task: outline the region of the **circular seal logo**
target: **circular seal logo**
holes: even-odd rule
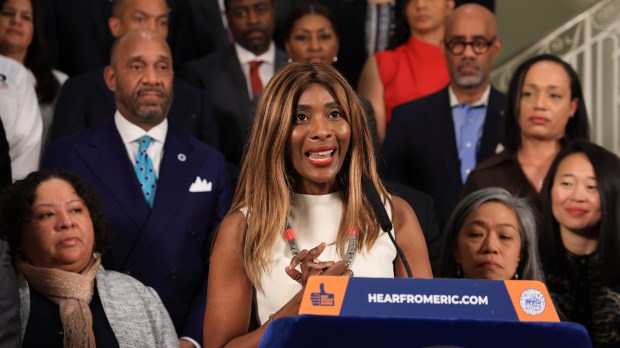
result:
[[[524,290],[521,294],[519,303],[521,307],[527,314],[535,316],[540,314],[544,311],[546,307],[546,303],[544,295],[538,290],[532,288]]]

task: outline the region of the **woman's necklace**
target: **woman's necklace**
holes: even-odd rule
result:
[[[349,228],[349,235],[348,246],[345,255],[344,260],[349,268],[352,263],[355,256],[356,251],[357,237],[357,230],[353,228]],[[296,235],[287,220],[284,236],[289,245],[289,246],[294,258],[300,251],[298,244]]]

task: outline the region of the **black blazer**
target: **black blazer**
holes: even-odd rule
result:
[[[107,21],[111,14],[112,2],[107,0],[47,0],[41,1],[44,10],[45,28],[49,58],[53,66],[70,75],[74,75],[93,70],[108,64],[110,50],[114,39],[109,30]]]
[[[250,97],[242,70],[233,45],[231,44],[224,49],[190,62],[186,64],[183,76],[196,86],[207,91],[212,98],[220,131],[221,150],[228,162],[239,165],[241,161],[244,146],[252,121],[254,110],[254,104]],[[276,70],[287,62],[287,55],[282,51],[276,48],[275,65]]]
[[[383,180],[384,185],[390,194],[400,197],[408,203],[414,211],[424,235],[425,240],[433,273],[437,274],[439,259],[441,251],[441,235],[434,207],[434,203],[432,197],[425,193],[400,183]]]
[[[386,178],[403,183],[431,195],[434,199],[440,225],[442,229],[458,200],[459,194],[463,186],[460,174],[460,163],[458,155],[454,127],[449,99],[447,87],[434,94],[398,106],[394,109],[382,149],[382,155],[385,162]],[[505,102],[505,95],[491,88],[483,132],[477,157],[477,164],[494,154],[500,140],[500,124],[501,112]]]
[[[103,68],[70,78],[63,85],[57,101],[51,132],[51,139],[54,141],[100,123],[112,117],[116,110],[114,95],[108,88],[103,77]],[[215,114],[210,97],[205,92],[192,87],[180,80],[175,78],[173,84],[173,101],[168,119],[170,123],[217,149],[219,148],[219,134]]]

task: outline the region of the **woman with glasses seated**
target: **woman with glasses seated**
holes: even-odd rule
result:
[[[368,58],[362,70],[358,84],[358,92],[370,101],[375,113],[379,142],[382,143],[385,136],[387,125],[391,118],[391,111],[397,105],[434,93],[447,85],[449,81],[449,76],[445,60],[440,43],[444,37],[445,19],[455,6],[454,0],[397,0],[395,7],[394,29],[390,38],[389,50],[378,52]]]
[[[502,143],[504,151],[489,158],[480,164],[471,172],[461,193],[461,197],[485,187],[501,187],[518,196],[531,198],[536,213],[542,211],[538,195],[544,179],[555,157],[568,142],[577,139],[589,139],[589,129],[587,113],[579,77],[573,68],[557,56],[544,54],[529,59],[520,65],[514,73],[509,86],[502,130]]]

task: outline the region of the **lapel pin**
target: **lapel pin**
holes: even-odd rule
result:
[[[185,154],[181,153],[179,153],[177,157],[179,161],[183,162],[187,161],[185,160],[187,159]]]

